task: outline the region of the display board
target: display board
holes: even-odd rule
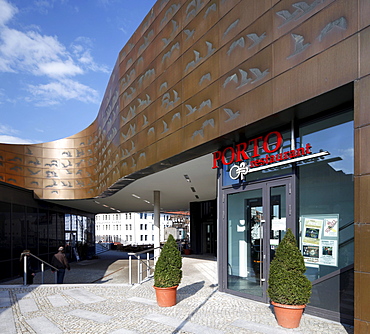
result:
[[[306,215],[300,217],[301,235],[301,250],[303,254],[306,265],[317,265],[338,266],[338,249],[339,227],[339,214],[333,214],[331,215]]]

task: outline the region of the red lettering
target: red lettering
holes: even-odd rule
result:
[[[295,150],[291,150],[289,153],[289,158],[291,158],[291,159],[296,157],[296,151]]]
[[[306,147],[305,154],[310,154],[313,153],[309,150],[313,147],[309,144],[310,143],[306,144]]]
[[[268,164],[269,163],[271,163],[275,162],[275,156],[274,155],[270,156],[266,155],[266,161],[269,156]]]
[[[233,147],[228,147],[223,150],[221,160],[224,165],[229,165],[234,162],[235,156],[235,151]],[[229,149],[231,153],[231,156],[229,162],[226,161],[226,153]]]
[[[255,160],[250,162],[250,166],[248,167],[252,168],[255,167],[259,167],[260,166],[259,161],[260,160]]]
[[[217,151],[213,153],[213,166],[212,168],[214,169],[218,167],[217,165],[217,161],[220,160],[221,156],[221,151]]]
[[[261,137],[263,136],[259,137],[249,140],[250,141],[248,142],[253,144],[253,154],[252,158],[258,157],[260,154],[259,155],[258,145],[258,141],[264,137]]]
[[[303,148],[298,148],[296,151],[296,156],[299,157],[305,155],[305,149]]]
[[[280,148],[283,143],[282,135],[277,131],[272,131],[266,135],[263,141],[263,148],[266,153],[271,153],[275,152]],[[271,135],[276,135],[276,145],[274,149],[270,149],[269,146],[269,139]]]
[[[236,146],[237,151],[236,152],[236,162],[245,161],[243,160],[248,160],[249,158],[246,152],[247,146],[248,145],[244,142],[237,145]]]
[[[281,153],[277,154],[275,156],[276,161],[282,161],[283,159],[283,154]]]

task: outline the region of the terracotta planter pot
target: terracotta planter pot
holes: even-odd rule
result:
[[[285,328],[295,328],[299,327],[300,322],[303,312],[304,309],[306,305],[285,305],[277,303],[276,303],[272,301],[273,302],[271,302],[274,307],[274,311],[277,321],[279,325]]]
[[[156,297],[158,306],[163,307],[170,307],[176,305],[177,288],[178,286],[171,287],[167,288],[161,288],[153,286],[156,292]]]
[[[191,255],[191,250],[189,249],[184,249],[184,254],[187,255]]]

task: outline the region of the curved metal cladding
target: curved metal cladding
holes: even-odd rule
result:
[[[103,196],[111,186],[119,188],[125,178],[198,146],[221,137],[237,129],[356,79],[358,58],[357,50],[359,23],[357,1],[311,0],[307,1],[245,0],[159,0],[120,53],[97,118],[89,127],[76,135],[49,143],[33,145],[0,145],[0,180],[36,191],[36,195],[45,199],[79,199]]]

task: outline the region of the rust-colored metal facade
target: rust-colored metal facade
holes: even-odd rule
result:
[[[370,333],[370,312],[367,306],[370,298],[370,210],[367,204],[370,200],[370,147],[367,143],[370,137],[370,60],[370,2],[366,0],[280,0],[159,0],[120,53],[107,88],[97,119],[86,129],[73,136],[53,142],[33,145],[0,145],[0,180],[12,184],[32,190],[41,199],[81,199],[101,196],[113,185],[132,175],[172,157],[223,137],[229,133],[351,82],[354,83],[355,156],[355,324],[357,333]]]

